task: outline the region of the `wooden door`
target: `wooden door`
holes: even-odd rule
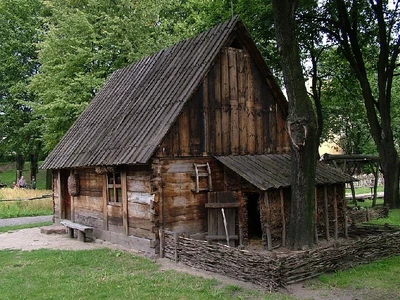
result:
[[[208,192],[208,203],[206,203],[206,207],[208,210],[208,234],[205,238],[209,241],[214,241],[231,246],[235,246],[239,236],[236,233],[236,215],[238,206],[237,193],[230,191],[224,192]]]
[[[72,220],[72,215],[71,210],[72,212],[72,207],[71,197],[68,191],[68,182],[69,170],[60,170],[60,187],[61,207],[61,218],[64,219]]]

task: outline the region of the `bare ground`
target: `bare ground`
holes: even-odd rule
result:
[[[0,234],[0,250],[20,250],[27,251],[39,249],[81,250],[87,250],[105,247],[118,250],[133,252],[132,250],[107,242],[99,240],[93,242],[85,243],[80,242],[75,239],[70,239],[64,234],[42,234],[39,228],[31,228],[29,229],[23,229]],[[295,299],[322,300],[381,300],[400,299],[400,295],[369,289],[359,289],[315,288],[308,284],[301,283],[299,284],[294,284],[280,290],[280,293],[291,296]],[[160,264],[162,269],[172,269],[207,278],[214,278],[225,284],[234,285],[249,289],[263,291],[260,287],[253,284],[239,281],[212,273],[199,270],[175,263],[167,259],[157,259],[156,262]]]

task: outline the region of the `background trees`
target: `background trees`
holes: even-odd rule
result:
[[[399,158],[397,150],[398,145],[395,139],[392,123],[392,109],[393,105],[392,94],[394,79],[399,69],[399,61],[400,39],[399,31],[400,21],[399,1],[393,1],[393,6],[389,5],[387,1],[380,0],[360,1],[329,0],[320,2],[319,15],[314,19],[318,20],[322,31],[326,33],[329,40],[337,45],[339,54],[346,59],[359,85],[364,103],[370,131],[380,157],[385,180],[385,191],[384,202],[392,207],[400,207],[399,194]]]
[[[43,117],[45,121],[42,127],[44,145],[47,151],[52,149],[93,97],[107,78],[113,71],[167,46],[171,39],[166,39],[164,33],[160,30],[159,21],[160,10],[167,1],[91,0],[53,0],[45,2],[46,14],[44,18],[46,34],[43,40],[39,44],[40,69],[39,73],[35,75],[30,86],[38,98],[37,114]]]
[[[42,155],[41,146],[41,137],[39,126],[42,117],[34,114],[35,97],[28,88],[30,80],[37,72],[38,64],[36,43],[41,39],[40,31],[41,25],[41,0],[23,0],[19,1],[1,0],[0,5],[0,99],[0,151],[5,157],[17,160],[17,170],[23,170],[24,159],[31,159],[34,167],[31,171],[32,177],[36,174],[38,156]]]

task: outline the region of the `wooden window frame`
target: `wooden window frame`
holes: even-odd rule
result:
[[[122,200],[123,196],[122,191],[122,176],[121,172],[108,172],[106,175],[107,190],[106,188],[107,193],[106,198],[107,196],[107,201],[108,205],[122,205]],[[112,195],[111,193],[110,191],[112,191]]]

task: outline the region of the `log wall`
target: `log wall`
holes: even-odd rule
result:
[[[103,228],[103,175],[96,174],[93,169],[80,169],[75,171],[79,178],[80,192],[78,196],[73,197],[73,220],[78,223],[97,228]]]
[[[185,107],[177,120],[164,140],[160,149],[164,149],[164,153],[168,156],[211,155],[285,153],[289,152],[289,141],[286,129],[286,116],[276,101],[271,90],[261,76],[255,64],[245,49],[225,48],[199,88]],[[159,156],[163,156],[160,151]]]
[[[155,210],[155,204],[158,200],[153,192],[154,185],[152,186],[153,171],[147,167],[129,169],[127,173],[127,190],[128,212],[128,217],[129,235],[131,235],[151,239],[155,239],[155,232],[158,232],[158,228],[159,222],[157,216],[158,214]]]
[[[164,184],[164,189],[159,194],[163,194],[163,201],[161,198],[159,203],[160,211],[164,206],[164,225],[166,229],[188,234],[203,233],[207,231],[207,211],[204,205],[208,202],[207,191],[195,193],[196,183],[193,163],[202,164],[209,162],[211,170],[212,184],[213,191],[220,191],[224,189],[223,170],[221,165],[215,158],[206,157],[193,159],[164,159],[159,161],[162,166],[162,176]],[[208,187],[207,177],[200,177],[199,184],[201,190]]]

